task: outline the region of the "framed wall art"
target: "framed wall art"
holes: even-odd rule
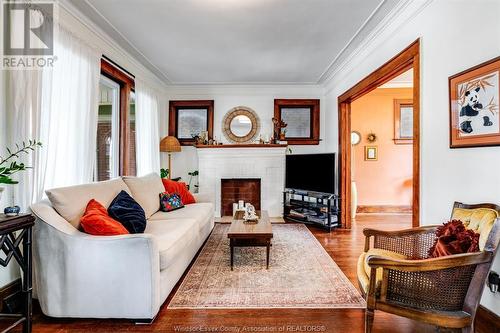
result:
[[[365,161],[377,161],[378,159],[378,147],[376,146],[365,146]]]
[[[450,127],[450,148],[472,147],[495,146],[500,145],[500,118],[499,107],[500,85],[500,57],[491,60],[457,74],[449,78],[449,89]]]

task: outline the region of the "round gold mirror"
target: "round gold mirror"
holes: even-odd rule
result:
[[[242,106],[239,106],[232,109],[224,116],[223,123],[223,132],[225,136],[229,141],[237,143],[247,143],[253,141],[256,137],[260,129],[260,122],[256,113],[250,108]]]

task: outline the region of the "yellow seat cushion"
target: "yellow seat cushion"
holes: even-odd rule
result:
[[[371,268],[368,266],[367,259],[369,256],[374,255],[392,259],[408,259],[405,255],[391,251],[376,248],[372,248],[367,252],[363,252],[358,259],[357,270],[358,278],[361,287],[366,294],[368,290],[370,273]],[[380,288],[382,277],[383,271],[381,267],[376,270],[376,283],[377,289]]]
[[[479,243],[479,247],[481,251],[483,251],[490,232],[496,219],[499,217],[497,211],[493,209],[487,208],[478,208],[472,209],[458,208],[454,208],[452,215],[452,219],[459,220],[463,222],[467,229],[473,230],[475,232],[480,234]]]

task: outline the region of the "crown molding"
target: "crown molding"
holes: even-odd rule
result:
[[[383,0],[374,10],[340,52],[335,57],[315,82],[194,82],[180,83],[171,81],[166,74],[156,66],[103,15],[87,0],[60,0],[61,4],[81,22],[107,42],[131,57],[152,73],[164,84],[170,88],[174,86],[197,89],[197,87],[218,86],[216,87],[237,86],[243,87],[250,86],[293,86],[298,87],[319,85],[326,86],[331,79],[340,71],[362,50],[374,40],[394,21],[413,3],[420,4],[411,8],[417,11],[433,0]]]
[[[165,74],[159,69],[141,52],[127,39],[93,6],[86,0],[59,0],[59,4],[85,26],[101,39],[125,56],[138,67],[146,69],[154,75],[162,84],[167,85],[172,83]]]
[[[296,98],[301,97],[306,98],[312,96],[316,96],[320,99],[324,94],[324,87],[316,84],[309,84],[305,85],[297,84],[290,85],[276,84],[267,84],[243,84],[239,85],[233,84],[219,84],[215,85],[211,84],[203,85],[169,85],[166,93],[170,96],[202,96],[227,95],[250,96],[260,96],[264,95],[273,96],[279,96],[283,98],[290,97]]]
[[[370,28],[368,23],[360,30],[370,30],[366,36],[356,43],[355,40],[362,37],[362,33],[357,34],[353,40],[344,49],[336,58],[318,81],[318,84],[326,85],[341,71],[348,67],[351,62],[363,51],[369,48],[370,45],[395,23],[398,28],[407,22],[412,19],[434,0],[400,0],[396,6],[392,8],[388,14],[380,21],[375,26]],[[374,14],[369,21],[373,21]],[[400,19],[405,16],[404,20]]]

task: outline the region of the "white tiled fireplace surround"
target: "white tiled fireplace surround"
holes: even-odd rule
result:
[[[221,217],[221,179],[257,178],[261,179],[261,204],[262,210],[268,211],[270,217],[281,217],[283,214],[283,208],[282,204],[285,175],[285,163],[286,147],[243,147],[241,148],[197,148],[199,176],[199,191],[215,193],[215,217]]]

